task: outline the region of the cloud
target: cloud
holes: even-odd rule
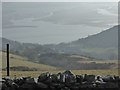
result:
[[[96,12],[102,15],[109,16],[113,16],[117,17],[119,15],[117,14],[116,14],[104,9],[97,9],[98,12]]]

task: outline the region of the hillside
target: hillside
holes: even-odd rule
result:
[[[43,64],[53,66],[62,69],[70,69],[74,70],[85,69],[108,69],[117,68],[117,63],[116,65],[118,53],[118,26],[115,26],[111,28],[95,35],[88,36],[87,38],[77,39],[79,40],[68,42],[70,43],[61,43],[56,45],[54,44],[48,45],[44,45],[29,43],[23,43],[11,40],[4,38],[2,38],[2,46],[4,46],[0,49],[3,51],[6,51],[6,44],[9,43],[10,45],[10,52],[13,54],[28,58],[29,61],[35,63]]]
[[[118,26],[115,26],[102,32],[94,35],[88,36],[89,37],[79,39],[75,41],[73,41],[69,43],[61,43],[57,45],[47,45],[45,46],[55,50],[59,52],[66,53],[74,53],[87,56],[93,57],[99,59],[109,59],[114,60],[112,59],[117,59],[118,53]]]
[[[86,47],[87,49],[88,47],[91,48],[89,47],[93,48],[94,47],[99,48],[97,47],[102,48],[106,48],[110,47],[108,48],[113,47],[115,48],[118,47],[118,26],[115,26],[111,28],[106,30],[94,35],[89,36],[86,38],[84,38],[71,42],[71,44],[75,44],[75,45],[79,44],[80,45],[84,48]]]
[[[48,70],[56,70],[60,69],[62,70],[66,69],[77,70],[85,70],[102,69],[116,69],[117,67],[117,63],[116,59],[115,61],[106,61],[106,60],[101,62],[97,60],[87,57],[77,55],[61,54],[54,54],[48,53],[50,54],[44,54],[39,57],[38,62],[34,63],[32,59],[32,62],[29,60],[27,58],[12,54],[10,54],[10,66],[11,70],[16,71],[39,71],[43,70],[41,71]],[[6,53],[3,52],[2,55],[2,67],[4,71],[6,67]]]
[[[2,38],[2,46],[1,50],[4,51],[6,51],[6,44],[8,43],[10,46],[10,52],[14,54],[29,58],[30,61],[34,62],[38,62],[38,58],[41,54],[50,53],[55,53],[55,51],[51,49],[46,47],[43,45],[28,43],[23,43],[11,40],[4,38]]]
[[[48,45],[50,44],[44,45],[28,43],[22,43],[15,41],[9,40],[5,38],[2,38],[2,43],[1,45],[3,46],[1,50],[5,50],[6,48],[6,44],[9,43],[10,45],[11,52],[17,54],[17,55],[21,55],[29,58],[30,59],[35,61],[37,56],[38,58],[39,56],[39,55],[47,53],[58,53],[73,54],[77,54],[86,56],[91,57],[93,57],[97,59],[106,59],[110,60],[117,59],[118,53],[118,26],[115,26],[102,32],[94,35],[88,36],[89,37],[79,39],[75,41],[70,41],[72,42],[66,43],[54,44]]]
[[[34,70],[32,71],[37,70],[56,70],[56,68],[55,67],[43,64],[34,63],[28,60],[27,58],[19,56],[14,54],[10,54],[10,67],[13,71],[13,68],[15,71],[15,69],[19,71],[19,68],[23,68],[23,70],[25,69]],[[3,60],[0,59],[0,62],[2,62],[2,69],[5,69],[6,67],[6,53],[4,52],[0,52],[1,54],[0,53],[0,58],[3,58],[1,59]]]

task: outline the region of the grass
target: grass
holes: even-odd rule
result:
[[[84,49],[83,47],[82,51],[89,52],[102,53],[106,52],[111,51],[117,54],[118,54],[118,49],[114,48],[97,48],[93,47],[95,48],[86,48]]]
[[[118,64],[118,60],[82,60],[84,61],[79,61],[77,62],[84,63],[92,63],[92,62],[104,64],[105,62],[106,64],[113,63]]]
[[[11,71],[10,73],[10,77],[14,77],[14,76],[18,77],[25,76],[38,77],[41,73],[45,72],[56,73],[65,71],[63,70],[59,70],[55,67],[47,65],[34,63],[29,61],[28,59],[17,55],[10,54],[10,65],[11,67],[16,66],[24,66],[32,68],[36,68],[40,70],[38,71]],[[78,75],[83,74],[88,74],[103,75],[118,75],[118,70],[116,69],[113,69],[109,70],[73,70],[71,71],[75,74],[80,74]],[[6,61],[3,60],[6,60],[6,53],[2,52],[0,52],[0,68],[1,70],[1,68],[6,68]],[[6,71],[2,71],[0,70],[0,72],[0,77],[2,73],[2,77],[5,77],[6,75]],[[96,62],[99,63],[104,63],[102,62],[98,61],[100,62]],[[109,63],[112,62],[111,60]]]
[[[26,58],[16,55],[10,54],[10,67],[16,67],[14,66],[18,67],[16,66],[22,66],[31,68],[35,68],[39,70],[56,70],[56,67],[55,67],[48,65],[35,63],[31,62]],[[2,68],[6,68],[7,64],[6,66],[6,53],[2,52],[2,54],[0,54],[0,66],[2,66]],[[1,59],[2,57],[2,61]]]
[[[114,70],[71,70],[74,74],[79,75],[84,74],[88,74],[101,75],[118,75],[118,70],[116,69],[112,69]],[[47,70],[49,71],[45,70],[47,71],[11,71],[10,74],[11,77],[17,76],[16,77],[26,76],[37,77],[42,73],[45,72],[56,73],[65,71],[63,70]],[[3,78],[4,77],[6,76],[6,72],[4,70],[2,73]]]

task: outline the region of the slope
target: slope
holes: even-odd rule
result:
[[[61,43],[57,45],[46,45],[46,47],[52,48],[57,51],[59,52],[66,53],[73,53],[89,56],[99,59],[117,59],[118,53],[118,27],[120,26],[115,26],[111,28],[106,30],[94,35],[89,36],[85,38],[78,39],[78,40],[67,43]]]
[[[24,57],[19,56],[14,54],[10,54],[10,67],[15,67],[13,68],[22,67],[28,67],[29,69],[40,70],[56,70],[56,68],[55,67],[43,64],[39,64],[31,62],[26,58]],[[0,53],[0,58],[3,58],[1,59],[3,60],[0,59],[0,62],[2,62],[2,69],[5,69],[6,67],[6,53],[4,52],[0,52],[1,54]]]

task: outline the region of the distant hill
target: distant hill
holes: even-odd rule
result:
[[[46,45],[46,47],[48,47],[61,53],[74,53],[87,56],[93,57],[99,59],[117,59],[118,53],[118,26],[115,26],[102,32],[94,35],[88,36],[89,37],[79,39],[75,41],[73,41],[69,43],[61,43],[57,45]]]
[[[76,41],[71,42],[71,44],[79,45],[83,47],[84,48],[96,48],[94,47],[99,48],[112,48],[110,47],[117,48],[118,46],[118,26],[115,26],[111,28],[106,30],[94,35],[88,36],[87,38],[83,38]]]
[[[49,45],[44,45],[28,43],[23,43],[11,40],[4,38],[0,38],[2,39],[2,43],[1,50],[5,52],[6,50],[6,44],[9,43],[10,45],[10,53],[13,54],[28,58],[27,62],[28,61],[35,63],[43,64],[48,65],[59,68],[60,69],[75,69],[73,70],[82,69],[108,69],[117,68],[116,59],[117,61],[118,51],[118,25],[107,30],[102,32],[95,35],[88,36],[87,38],[77,39],[79,40],[68,42],[70,43],[61,43],[56,45],[54,44]],[[103,63],[99,63],[100,60]],[[111,61],[112,59],[112,63]],[[22,68],[21,66],[20,68]],[[107,60],[109,61],[106,61]],[[84,61],[86,62],[83,62]]]
[[[5,51],[6,51],[6,44],[8,43],[10,46],[10,52],[14,54],[16,54],[22,56],[29,57],[29,58],[32,62],[32,59],[34,63],[36,59],[34,59],[40,55],[40,54],[49,53],[55,53],[55,51],[42,45],[29,43],[22,43],[15,41],[4,38],[2,38],[2,49],[0,50]]]
[[[14,54],[10,54],[10,68],[11,70],[24,71],[32,71],[47,70],[55,70],[58,68],[48,65],[42,64],[34,63],[28,60],[27,58],[19,56]],[[2,62],[2,69],[5,70],[6,68],[6,53],[4,52],[0,52],[1,54],[0,53],[0,58],[3,58],[1,59],[3,60],[0,59],[0,62]]]
[[[67,43],[61,43],[56,45],[54,44],[49,45],[48,43],[48,45],[44,45],[28,43],[22,43],[15,41],[10,40],[3,38],[2,39],[2,50],[5,50],[6,46],[5,44],[8,43],[10,44],[11,52],[16,53],[19,55],[21,55],[29,57],[31,59],[35,59],[36,55],[38,55],[48,53],[60,53],[73,54],[77,54],[86,56],[93,57],[97,59],[106,59],[110,60],[108,59],[114,60],[112,59],[117,59],[118,53],[118,26],[115,26],[102,32],[94,35],[89,36],[85,38],[78,39],[78,40]]]

